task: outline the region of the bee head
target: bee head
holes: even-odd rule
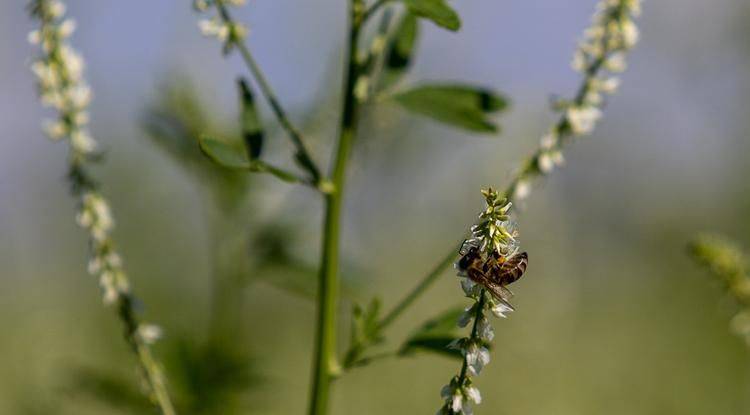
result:
[[[479,249],[475,246],[471,246],[467,252],[461,258],[458,263],[458,268],[462,270],[466,270],[479,256]]]

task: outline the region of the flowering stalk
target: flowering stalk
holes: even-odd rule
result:
[[[494,332],[486,313],[489,312],[497,317],[504,317],[513,310],[508,301],[509,293],[499,298],[493,295],[482,285],[473,280],[465,268],[457,264],[462,289],[467,297],[474,300],[474,304],[467,308],[458,321],[459,327],[465,327],[473,321],[472,328],[469,337],[457,339],[448,346],[461,351],[464,357],[460,373],[451,380],[449,384],[443,387],[441,393],[444,403],[437,414],[472,414],[471,403],[479,404],[482,400],[479,391],[473,384],[473,380],[489,362],[490,355],[488,346],[494,337]],[[481,259],[493,258],[495,254],[499,254],[501,259],[506,260],[515,256],[519,252],[518,234],[514,222],[510,221],[509,213],[512,203],[492,189],[482,190],[487,207],[479,216],[480,222],[471,228],[472,237],[465,242],[478,251]]]
[[[331,185],[322,178],[320,171],[310,154],[304,142],[302,135],[292,123],[283,108],[262,71],[250,52],[244,39],[248,32],[246,27],[232,18],[227,6],[240,6],[245,4],[247,0],[195,0],[193,4],[196,11],[205,12],[213,5],[219,14],[211,19],[199,21],[199,28],[205,36],[214,37],[224,43],[224,54],[229,53],[234,47],[238,49],[243,59],[256,81],[282,127],[286,130],[296,149],[295,158],[299,165],[308,172],[311,182],[323,193],[331,191]]]
[[[615,93],[620,82],[613,74],[621,72],[626,68],[625,61],[626,53],[632,49],[638,41],[639,33],[633,19],[641,13],[640,0],[603,0],[598,5],[590,27],[584,33],[584,39],[575,52],[572,67],[583,74],[583,79],[574,98],[569,101],[559,101],[556,107],[562,114],[560,118],[542,138],[539,147],[522,165],[512,178],[502,195],[512,201],[521,201],[529,196],[534,179],[547,175],[564,162],[562,151],[565,145],[570,143],[573,138],[591,133],[602,114],[603,95]],[[453,261],[457,247],[452,247],[425,278],[411,291],[385,316],[380,325],[384,328],[392,323],[428,288],[437,280]]]
[[[32,0],[29,6],[31,16],[39,22],[39,28],[30,33],[29,39],[32,44],[40,45],[42,53],[33,63],[31,68],[36,77],[42,104],[56,110],[58,118],[44,122],[44,131],[52,140],[67,140],[70,146],[69,180],[72,193],[79,201],[76,222],[87,231],[90,245],[89,273],[98,278],[105,303],[115,305],[125,328],[125,338],[136,356],[152,397],[164,415],[174,415],[175,411],[169,397],[161,367],[151,354],[150,345],[159,338],[162,330],[157,326],[140,322],[135,312],[129,282],[111,236],[114,223],[108,202],[99,191],[95,182],[87,172],[86,167],[95,155],[97,144],[89,132],[87,126],[89,118],[88,109],[91,99],[91,91],[83,76],[84,63],[79,54],[68,44],[67,39],[76,28],[73,19],[64,19],[65,4],[57,0]]]

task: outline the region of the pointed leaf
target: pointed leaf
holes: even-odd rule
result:
[[[401,21],[395,32],[393,39],[393,43],[386,58],[386,64],[389,69],[394,70],[402,70],[409,66],[411,62],[418,35],[418,24],[416,16],[412,13],[407,12]]]
[[[410,12],[420,17],[426,18],[432,21],[437,25],[452,31],[457,31],[461,25],[460,19],[457,13],[447,4],[445,0],[402,0]]]
[[[500,129],[487,115],[507,108],[507,100],[501,95],[484,88],[467,85],[455,84],[434,84],[421,86],[396,94],[394,98],[401,106],[410,111],[423,115],[452,126],[482,133],[495,133]]]
[[[229,143],[208,137],[204,135],[199,138],[200,149],[211,159],[223,167],[234,169],[249,169],[251,165],[244,151],[240,148]]]
[[[241,120],[242,134],[248,154],[251,160],[258,159],[262,152],[264,136],[262,125],[260,120],[252,91],[245,79],[241,78],[237,80],[240,94],[241,104]]]
[[[438,337],[428,337],[411,339],[406,343],[404,344],[399,352],[400,355],[408,355],[420,351],[427,351],[445,355],[451,357],[461,359],[462,355],[460,350],[453,349],[448,347],[449,344],[459,338],[458,336],[442,336]]]

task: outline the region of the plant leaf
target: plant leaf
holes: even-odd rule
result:
[[[430,351],[439,353],[454,357],[462,357],[459,351],[447,348],[447,345],[458,338],[456,334],[457,328],[457,322],[459,318],[464,311],[463,307],[456,307],[446,311],[422,324],[405,342],[400,349],[399,354],[404,355],[412,354],[417,351]]]
[[[396,94],[394,98],[401,106],[408,110],[431,118],[437,121],[460,128],[481,133],[496,133],[500,129],[487,115],[506,109],[508,103],[505,97],[488,89],[474,86],[458,84],[431,84],[416,87]]]
[[[461,25],[460,19],[457,13],[447,4],[445,0],[402,0],[410,12],[420,17],[426,18],[432,21],[437,25],[452,31],[457,31]]]
[[[452,342],[460,337],[454,336],[441,336],[439,337],[433,337],[415,338],[411,339],[404,344],[399,352],[400,355],[407,355],[412,354],[418,351],[427,351],[437,353],[454,358],[461,359],[462,357],[461,351],[446,347]]]
[[[262,152],[264,136],[263,128],[260,119],[252,91],[244,78],[238,78],[238,86],[240,94],[241,106],[241,131],[249,158],[252,160],[258,159]]]
[[[402,19],[394,34],[392,44],[385,61],[386,66],[392,70],[403,70],[410,65],[418,36],[418,22],[415,14],[407,12]]]
[[[233,169],[249,169],[251,164],[244,151],[236,146],[224,141],[219,140],[203,135],[199,139],[199,144],[202,151],[212,160],[222,166]]]

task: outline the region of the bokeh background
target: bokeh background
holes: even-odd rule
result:
[[[493,360],[477,380],[485,401],[476,410],[486,414],[738,414],[750,412],[750,367],[745,345],[726,328],[735,307],[716,283],[685,256],[685,245],[697,232],[711,229],[748,243],[750,204],[747,107],[750,102],[749,4],[741,0],[647,0],[641,20],[642,42],[631,56],[621,91],[608,104],[597,132],[567,150],[567,166],[542,184],[520,208],[521,242],[532,258],[527,276],[515,285],[517,313],[497,323]],[[245,71],[237,57],[222,59],[217,42],[200,37],[189,1],[69,1],[69,12],[79,23],[72,42],[85,56],[95,97],[92,130],[108,152],[96,171],[113,203],[119,243],[146,319],[163,325],[166,337],[158,346],[183,413],[303,414],[308,393],[314,309],[310,296],[319,246],[321,203],[316,194],[266,178],[231,175],[210,166],[180,134],[195,128],[236,135],[237,105],[234,78]],[[519,1],[470,0],[455,3],[465,26],[455,35],[425,22],[410,82],[448,80],[479,83],[502,91],[512,99],[512,109],[500,118],[504,130],[499,137],[473,136],[404,112],[388,103],[367,110],[350,169],[343,240],[345,288],[341,322],[343,350],[352,302],[381,296],[387,308],[416,283],[466,230],[482,203],[479,188],[492,185],[500,188],[556,117],[548,110],[550,96],[572,94],[580,78],[568,66],[577,38],[588,23],[595,1],[523,0]],[[112,311],[102,307],[95,282],[85,272],[85,238],[74,222],[74,205],[65,185],[66,148],[43,137],[39,125],[46,112],[38,105],[28,65],[34,52],[25,39],[32,27],[21,1],[2,1],[0,13],[0,414],[104,414],[151,413],[138,390],[138,376]],[[235,14],[252,28],[248,42],[293,118],[309,135],[318,160],[327,158],[336,124],[346,4],[342,1],[253,0]],[[335,414],[432,413],[440,406],[439,390],[458,369],[459,363],[439,355],[419,354],[403,359],[387,359],[352,372],[335,384]],[[387,351],[424,320],[465,301],[450,271],[389,331]],[[287,142],[264,106],[272,158],[289,164]]]

